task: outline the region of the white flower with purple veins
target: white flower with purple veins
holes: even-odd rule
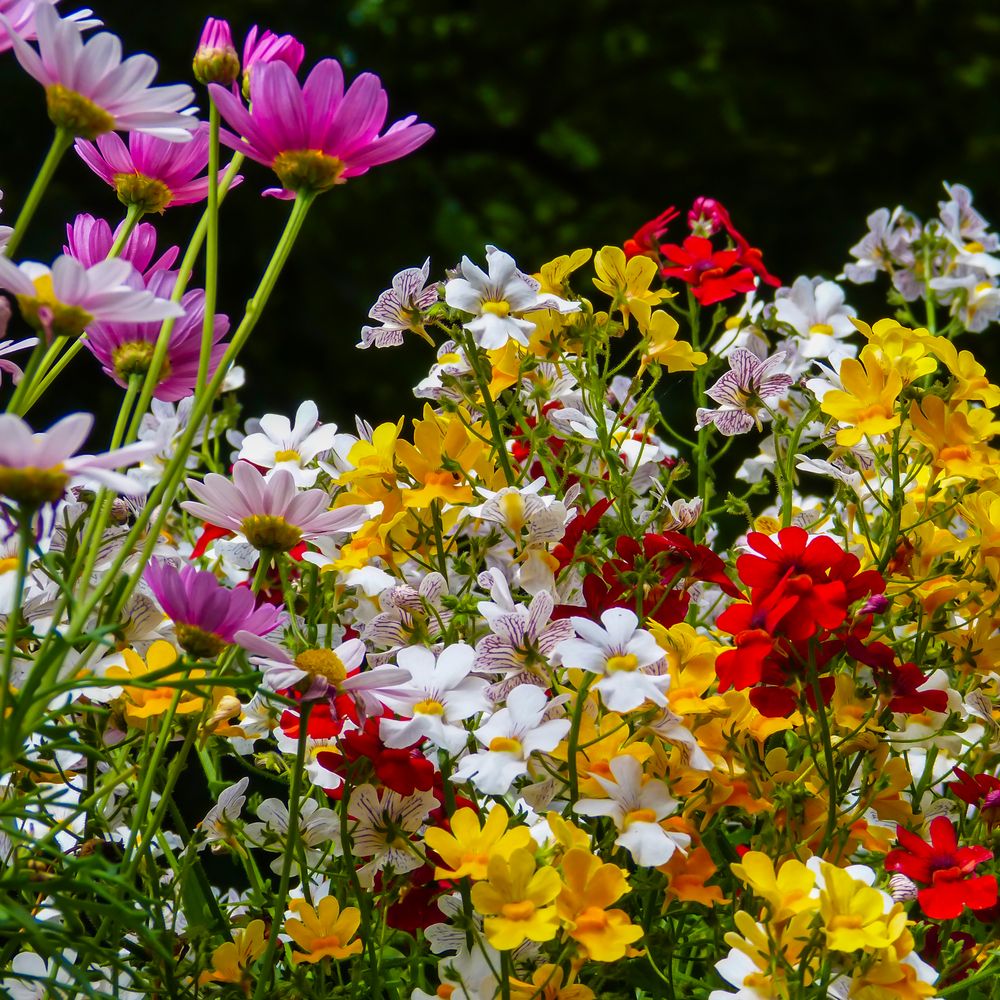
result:
[[[319,468],[309,468],[310,463],[333,447],[337,436],[336,424],[319,425],[317,405],[312,401],[308,400],[299,405],[293,426],[286,416],[268,414],[260,419],[260,430],[243,438],[238,458],[268,470],[266,478],[271,478],[277,469],[287,469],[293,476],[297,488],[308,488],[314,486],[319,474]]]
[[[20,341],[6,340],[0,341],[0,384],[2,384],[2,373],[6,370],[11,376],[13,384],[18,385],[23,375],[22,369],[13,361],[8,360],[6,356],[25,349],[33,347],[38,344],[38,338],[28,338]],[[0,299],[0,335],[5,331],[10,312],[10,308],[6,299]]]
[[[615,845],[628,851],[636,863],[644,867],[656,867],[667,862],[679,848],[684,853],[691,842],[687,834],[666,831],[659,822],[676,812],[678,803],[670,794],[666,784],[656,779],[644,780],[641,764],[632,756],[624,755],[613,758],[608,764],[613,781],[593,773],[592,776],[608,794],[606,799],[585,799],[576,803],[573,810],[584,816],[605,816],[610,818],[619,832]]]
[[[74,454],[88,437],[95,418],[90,414],[78,413],[64,417],[46,432],[33,433],[28,425],[17,416],[10,414],[0,415],[0,495],[24,505],[34,506],[61,501],[69,485],[104,486],[120,493],[132,494],[141,492],[140,486],[115,469],[133,464],[148,456],[154,448],[146,444],[136,444],[97,456]]]
[[[844,357],[856,355],[856,347],[839,343],[854,334],[855,329],[850,319],[857,314],[852,307],[845,305],[845,295],[843,289],[833,281],[798,276],[790,288],[781,288],[775,293],[774,316],[777,321],[790,327],[798,337],[797,350],[803,357],[833,359],[835,364]]]
[[[424,577],[418,588],[405,584],[384,589],[379,596],[380,613],[374,616],[362,629],[362,637],[366,643],[383,651],[370,657],[370,662],[384,662],[405,645],[438,642],[455,612],[443,605],[442,599],[447,593],[447,583],[443,575],[434,571]]]
[[[448,340],[441,344],[437,351],[435,364],[431,366],[427,376],[418,383],[414,390],[414,397],[438,400],[444,398],[461,401],[465,398],[458,385],[446,385],[445,380],[468,374],[472,369],[463,349],[452,340]]]
[[[511,256],[493,246],[486,245],[488,275],[466,256],[461,262],[461,276],[448,281],[445,287],[445,302],[453,308],[474,315],[475,319],[462,325],[473,334],[477,344],[488,350],[501,348],[512,339],[526,347],[536,324],[523,318],[523,314],[540,310],[554,310],[564,314],[580,311],[580,302],[571,302],[550,294],[540,294],[540,284],[534,279],[520,272]]]
[[[389,868],[395,873],[404,873],[420,867],[425,862],[414,848],[406,846],[409,842],[405,835],[416,835],[431,810],[438,805],[432,790],[416,791],[407,797],[388,789],[382,789],[380,798],[379,791],[368,783],[354,789],[348,803],[348,813],[354,822],[350,830],[352,851],[356,857],[365,857],[373,859],[357,871],[362,886],[371,889],[376,872]]]
[[[403,333],[408,330],[416,333],[433,345],[423,326],[423,314],[438,301],[438,289],[436,285],[426,287],[429,275],[429,257],[421,268],[408,268],[400,272],[393,278],[392,286],[381,293],[369,313],[370,318],[379,322],[379,326],[363,326],[362,338],[357,347],[363,349],[373,346],[380,348],[399,346],[403,343]]]
[[[487,680],[469,676],[474,666],[475,652],[470,645],[459,643],[446,647],[437,658],[431,650],[421,647],[409,647],[398,652],[396,660],[399,667],[410,672],[411,678],[405,689],[383,695],[382,702],[402,719],[380,719],[380,735],[386,746],[392,748],[408,747],[424,738],[455,756],[466,744],[468,735],[461,723],[479,713],[491,709],[491,704],[486,695]]]
[[[239,818],[246,799],[245,793],[249,783],[249,777],[245,776],[234,784],[229,786],[221,792],[217,801],[198,826],[202,837],[198,845],[198,850],[202,850],[205,846],[212,845],[213,851],[221,850],[224,843],[232,838],[235,831],[235,823]]]
[[[669,674],[647,672],[665,666],[664,652],[649,631],[637,628],[638,618],[631,610],[611,607],[600,615],[603,628],[587,618],[573,617],[571,622],[578,637],[562,642],[555,651],[564,667],[582,669],[602,676],[594,685],[608,709],[614,712],[628,712],[641,707],[647,700],[661,706],[668,705],[664,692],[670,687]]]
[[[989,223],[979,212],[972,207],[972,193],[968,187],[960,184],[948,184],[946,181],[943,185],[949,197],[949,201],[938,201],[939,217],[948,235],[958,242],[971,242],[979,245],[979,249],[986,251],[996,250],[1000,245],[1000,237],[989,232]]]
[[[566,735],[570,727],[569,719],[542,720],[550,707],[550,699],[544,690],[531,684],[521,684],[508,694],[505,708],[495,712],[486,723],[475,731],[476,740],[486,749],[462,758],[453,776],[456,781],[470,780],[481,793],[489,795],[504,795],[517,778],[528,774],[528,761],[533,753],[550,753]]]
[[[338,857],[342,852],[339,816],[332,810],[321,806],[313,799],[304,799],[301,804],[298,819],[298,841],[303,846],[307,867],[314,868],[329,850]],[[247,841],[251,844],[279,855],[271,864],[271,870],[280,873],[289,832],[289,813],[284,803],[274,797],[265,800],[257,807],[256,814],[262,822],[248,824],[244,830]]]
[[[793,382],[792,376],[781,370],[786,358],[785,352],[779,352],[772,357],[763,361],[748,349],[736,348],[729,354],[731,369],[722,376],[714,386],[706,390],[707,394],[721,405],[716,409],[698,408],[696,428],[700,430],[713,424],[725,437],[748,432],[755,426],[761,429],[760,410],[786,395]]]
[[[910,245],[920,233],[920,222],[898,206],[891,214],[887,208],[879,208],[867,217],[868,232],[849,252],[856,260],[844,266],[844,277],[856,284],[873,282],[879,272],[888,271],[893,265],[909,263],[915,260]]]

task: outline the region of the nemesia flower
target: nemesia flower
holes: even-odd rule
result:
[[[251,110],[247,110],[233,94],[218,84],[209,84],[209,91],[220,112],[235,132],[221,131],[222,142],[275,171],[285,191],[268,191],[288,198],[298,191],[320,192],[367,172],[370,168],[403,157],[425,143],[434,132],[430,126],[416,123],[415,115],[399,120],[380,135],[388,101],[378,77],[367,72],[359,76],[345,92],[342,68],[336,60],[326,59],[315,65],[304,85],[300,85],[293,70],[283,62],[257,63],[251,75]]]
[[[38,344],[38,338],[27,338],[19,341],[7,340],[0,340],[0,384],[2,384],[2,372],[6,371],[10,374],[13,384],[17,385],[23,375],[22,369],[15,363],[6,357],[10,354],[33,347]],[[1,328],[6,325],[0,319],[0,333],[4,332]],[[4,307],[0,304],[0,317],[4,311]]]
[[[193,69],[195,77],[201,84],[216,83],[228,86],[234,83],[240,72],[240,60],[233,44],[231,29],[229,23],[224,19],[210,17],[205,21],[193,61]]]
[[[123,651],[125,667],[112,666],[105,673],[105,677],[121,680],[125,698],[124,715],[128,722],[137,728],[144,729],[150,724],[150,720],[171,710],[180,715],[199,713],[205,708],[205,699],[190,689],[177,687],[175,682],[201,679],[207,675],[203,669],[190,670],[180,667],[165,676],[161,673],[177,661],[177,652],[171,644],[164,640],[157,640],[150,647],[144,660],[129,648]],[[146,681],[147,674],[156,674],[156,686],[150,686]],[[136,680],[144,683],[143,687],[133,686],[127,682]]]
[[[226,646],[238,642],[237,636],[242,630],[262,637],[277,628],[284,616],[283,609],[266,603],[256,606],[254,595],[246,588],[231,589],[222,585],[213,573],[206,571],[200,572],[190,565],[184,566],[179,570],[166,561],[153,559],[146,568],[143,576],[167,617],[173,621],[179,644],[190,654],[204,658],[217,656]]]
[[[864,436],[877,436],[885,434],[901,424],[901,417],[896,411],[896,403],[903,386],[901,374],[893,366],[887,371],[880,362],[876,348],[870,344],[862,348],[859,359],[845,358],[840,363],[840,379],[844,390],[835,389],[828,392],[822,397],[821,410],[845,426],[837,432],[836,440],[839,445],[850,447],[858,444]]]
[[[828,359],[835,365],[846,354],[856,352],[855,346],[842,343],[855,332],[850,318],[857,314],[852,307],[845,305],[845,293],[835,282],[801,276],[795,280],[790,288],[779,289],[775,296],[774,310],[776,320],[791,327],[802,341],[799,350],[803,357]]]
[[[736,348],[729,353],[730,369],[705,393],[721,404],[717,409],[698,408],[696,427],[699,429],[713,425],[725,436],[749,432],[755,425],[761,430],[760,411],[786,394],[793,381],[792,376],[780,370],[787,356],[782,351],[765,360],[761,360],[750,349]]]
[[[340,819],[333,810],[320,806],[313,798],[301,801],[296,832],[298,845],[302,847],[307,866],[315,866],[330,849],[335,854],[340,854]],[[247,824],[245,831],[246,838],[252,844],[271,852],[277,852],[278,856],[270,866],[272,871],[280,872],[288,838],[290,816],[286,805],[277,798],[267,798],[256,809],[256,814],[261,822]]]
[[[232,940],[224,943],[214,950],[211,957],[212,969],[202,972],[198,980],[199,986],[211,983],[228,983],[249,989],[252,983],[252,970],[256,961],[266,949],[265,924],[260,919],[251,921],[246,927],[241,927],[234,930]]]
[[[104,372],[122,387],[127,387],[132,376],[145,376],[150,369],[161,330],[160,322],[107,322],[94,322],[88,329],[84,345],[101,364]],[[194,394],[200,362],[205,297],[205,291],[191,288],[178,303],[184,314],[171,328],[166,353],[153,394],[156,399],[173,403]],[[220,342],[229,329],[228,316],[216,314],[213,321],[208,369],[209,379],[215,373],[228,345]],[[157,269],[146,280],[146,290],[159,300],[168,298],[172,294],[176,279],[176,272]]]
[[[49,116],[55,125],[76,136],[91,139],[109,131],[143,131],[173,142],[187,142],[198,120],[179,112],[190,104],[194,92],[186,85],[150,87],[157,68],[156,61],[149,54],[134,55],[122,61],[120,39],[109,33],[100,33],[83,42],[79,24],[67,19],[61,19],[51,4],[42,2],[35,11],[38,51],[10,29],[9,23],[0,14],[0,26],[6,28],[16,56],[22,67],[45,88]]]
[[[473,809],[465,807],[456,810],[450,821],[450,833],[437,827],[429,827],[425,833],[425,841],[428,847],[440,856],[446,867],[438,866],[434,873],[434,878],[452,880],[464,877],[477,881],[487,878],[487,859],[494,856],[508,858],[514,850],[527,848],[532,841],[530,830],[526,825],[508,829],[509,815],[501,805],[494,805],[481,825]]]
[[[238,458],[267,470],[266,478],[270,479],[277,469],[286,469],[291,473],[298,488],[314,487],[320,468],[306,468],[314,459],[333,448],[337,435],[336,424],[319,424],[317,405],[309,399],[301,404],[296,413],[294,425],[284,416],[268,414],[260,419],[260,431],[249,434],[242,441]]]
[[[294,906],[295,917],[285,921],[285,930],[299,950],[292,951],[292,962],[296,964],[320,962],[324,958],[344,959],[362,952],[364,943],[359,939],[352,939],[361,923],[360,909],[346,906],[342,911],[335,896],[328,895],[320,899],[315,909],[304,902],[298,903]]]
[[[136,206],[145,213],[162,212],[168,207],[193,204],[208,198],[209,178],[202,175],[208,164],[209,128],[208,123],[199,122],[191,133],[191,141],[181,144],[138,132],[129,134],[128,144],[114,132],[99,135],[94,143],[78,138],[75,144],[76,153],[98,177],[114,188],[120,202],[128,207]],[[239,174],[232,179],[230,187],[238,185],[244,179]],[[225,170],[220,169],[218,176],[221,183]]]
[[[133,286],[140,280],[131,263],[121,259],[108,259],[87,268],[71,256],[61,255],[50,267],[30,261],[16,265],[6,257],[0,256],[0,287],[14,293],[26,323],[51,336],[78,336],[96,321],[145,322],[183,316],[183,306],[157,297],[151,291]]]
[[[188,479],[187,486],[199,501],[186,501],[181,506],[196,517],[222,528],[243,534],[254,548],[288,551],[301,541],[339,532],[356,530],[368,518],[365,508],[353,505],[330,510],[330,496],[318,488],[296,493],[294,478],[286,469],[278,469],[268,481],[249,462],[241,461],[234,464],[232,481],[218,474],[209,473],[201,483]]]
[[[462,325],[474,335],[477,344],[488,350],[501,348],[511,339],[526,347],[536,323],[524,318],[523,314],[541,310],[554,310],[560,313],[572,313],[581,310],[580,302],[571,302],[549,294],[541,294],[539,282],[520,272],[511,256],[493,246],[486,245],[488,275],[467,257],[462,258],[461,276],[449,280],[445,287],[445,300],[448,305],[463,312],[472,313],[476,318]]]
[[[269,30],[259,33],[258,25],[254,25],[249,31],[244,42],[242,61],[243,74],[242,79],[242,94],[245,99],[249,101],[251,90],[250,83],[252,71],[255,66],[272,62],[284,62],[296,75],[305,56],[305,49],[301,42],[292,35],[277,35]]]
[[[235,829],[235,822],[239,817],[246,800],[245,794],[249,783],[249,776],[245,776],[220,792],[217,802],[198,825],[200,836],[199,851],[210,845],[214,851],[221,844],[232,839]]]
[[[408,330],[416,333],[432,344],[433,342],[423,327],[423,315],[438,299],[438,289],[436,285],[427,286],[430,264],[429,257],[421,268],[408,268],[394,275],[391,287],[382,292],[369,312],[369,317],[381,323],[378,327],[364,326],[361,333],[362,340],[357,346],[364,349],[374,346],[380,348],[399,346],[403,343],[403,333]]]
[[[112,232],[110,224],[106,220],[85,213],[77,215],[66,227],[66,241],[62,251],[88,268],[103,261],[109,257],[111,249],[125,224],[124,219]],[[171,268],[181,249],[176,246],[169,248],[154,262],[157,238],[157,232],[152,224],[140,222],[127,237],[118,256],[132,264],[146,282],[154,271]]]
[[[0,494],[26,506],[54,503],[61,499],[69,486],[96,484],[124,494],[137,494],[142,489],[132,480],[114,469],[136,463],[151,454],[154,448],[144,443],[135,444],[96,456],[74,454],[87,438],[95,419],[91,414],[78,413],[62,418],[46,432],[34,433],[22,419],[12,414],[0,415]]]

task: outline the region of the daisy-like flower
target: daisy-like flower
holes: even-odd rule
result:
[[[66,225],[66,242],[63,247],[63,252],[77,260],[87,268],[106,260],[125,223],[121,221],[113,232],[109,223],[105,220],[85,213],[76,216],[73,222]],[[154,271],[171,268],[179,253],[180,248],[176,246],[168,248],[158,259],[154,260],[157,238],[155,227],[148,223],[139,223],[126,239],[118,256],[133,265],[146,282]]]
[[[268,470],[266,476],[269,480],[277,469],[287,469],[293,476],[297,487],[306,488],[314,485],[319,474],[319,468],[306,468],[315,459],[333,447],[337,437],[336,424],[319,424],[317,405],[308,399],[300,405],[296,413],[294,425],[284,416],[269,413],[260,419],[260,431],[248,434],[242,441],[238,458]]]
[[[60,255],[50,268],[40,263],[29,261],[16,265],[6,257],[0,256],[0,287],[13,293],[28,325],[51,336],[78,336],[98,321],[121,322],[147,322],[182,316],[184,311],[181,305],[157,297],[141,286],[141,280],[131,263],[121,259],[108,259],[89,267],[70,256]]]
[[[492,245],[486,245],[487,274],[466,256],[461,262],[461,276],[448,281],[445,287],[445,301],[451,307],[476,316],[463,326],[474,334],[477,344],[488,350],[501,348],[511,339],[526,347],[537,324],[525,318],[523,314],[541,310],[554,310],[562,314],[577,312],[581,307],[579,302],[571,302],[550,294],[542,294],[540,282],[519,271],[513,257]]]
[[[432,650],[414,646],[399,651],[396,658],[398,666],[409,671],[412,676],[406,690],[382,697],[385,704],[404,719],[383,718],[380,723],[380,734],[386,746],[393,748],[408,747],[423,738],[455,755],[466,744],[467,734],[461,723],[476,714],[489,709],[490,705],[485,692],[488,683],[483,679],[469,676],[474,664],[475,650],[463,642],[447,646],[436,659]]]
[[[665,783],[657,780],[644,781],[641,764],[632,756],[622,755],[612,759],[609,764],[611,779],[595,773],[590,776],[604,789],[609,798],[580,800],[574,807],[575,811],[585,816],[606,816],[612,819],[620,835],[614,845],[626,849],[637,864],[646,867],[656,867],[667,862],[678,849],[685,850],[690,843],[689,835],[665,830],[659,822],[676,812],[678,804],[671,796]]]
[[[6,371],[10,374],[14,384],[17,385],[23,375],[22,369],[15,363],[6,357],[10,354],[33,347],[38,344],[38,338],[29,338],[18,341],[8,340],[0,340],[0,383],[2,383],[2,372]],[[0,332],[4,332],[2,328],[6,326],[6,318],[9,314],[9,308],[6,304],[6,300],[0,300]]]
[[[542,722],[551,701],[545,691],[531,684],[522,684],[507,695],[506,707],[496,712],[485,724],[475,731],[476,738],[485,749],[462,759],[454,774],[455,781],[470,780],[480,792],[490,795],[504,795],[517,778],[528,774],[528,761],[532,754],[552,752],[570,729],[569,719],[554,719]]]
[[[209,125],[202,121],[192,132],[192,142],[181,144],[138,132],[130,134],[127,145],[121,137],[112,132],[99,136],[94,143],[78,138],[75,144],[76,152],[94,173],[113,188],[123,205],[139,207],[144,213],[163,212],[167,207],[194,204],[207,198],[210,178],[202,176],[208,165]],[[234,187],[243,180],[238,174],[229,186]],[[225,172],[223,168],[218,174],[220,183]]]
[[[669,675],[648,673],[647,669],[664,663],[664,652],[649,631],[637,628],[639,618],[629,609],[613,607],[601,613],[602,628],[587,618],[573,617],[571,621],[578,637],[560,643],[555,652],[565,667],[581,669],[603,675],[594,685],[608,709],[614,712],[627,712],[641,707],[647,700],[664,707],[668,704],[664,693],[670,685]]]
[[[100,363],[105,373],[122,387],[127,387],[132,375],[145,376],[151,366],[161,329],[160,322],[109,322],[94,322],[89,328],[84,345]],[[205,291],[193,288],[185,293],[180,304],[185,314],[171,327],[167,350],[153,394],[156,399],[168,402],[175,402],[193,395],[198,375],[205,304]],[[212,342],[209,358],[209,378],[217,369],[228,345],[220,342],[229,329],[228,316],[216,314],[213,321]],[[147,291],[159,300],[169,298],[176,281],[176,273],[165,269],[152,272],[146,283]]]
[[[352,852],[359,858],[372,858],[357,872],[363,887],[371,888],[376,872],[389,868],[397,874],[412,871],[422,866],[425,862],[410,844],[410,840],[420,829],[431,810],[437,806],[437,800],[432,790],[421,791],[405,796],[388,789],[377,790],[373,785],[363,784],[353,790],[348,805],[348,813],[355,821],[351,829]]]
[[[698,408],[697,413],[697,430],[713,425],[725,436],[746,433],[756,425],[761,430],[760,411],[767,405],[783,397],[794,382],[792,376],[780,370],[787,356],[783,351],[764,361],[747,348],[734,348],[729,355],[730,369],[710,388],[706,390],[707,394],[721,405],[716,409]]]
[[[296,75],[305,56],[305,49],[302,43],[292,35],[277,35],[269,30],[259,33],[258,25],[254,25],[248,32],[244,42],[242,61],[243,70],[242,85],[242,93],[245,100],[250,100],[250,80],[254,67],[266,63],[283,61]]]
[[[408,330],[416,333],[433,345],[433,341],[423,327],[423,315],[438,299],[437,285],[426,286],[429,277],[430,257],[421,268],[407,268],[394,275],[391,287],[382,292],[368,314],[370,318],[379,322],[379,327],[363,326],[361,336],[361,342],[356,346],[364,350],[372,346],[379,348],[399,346],[403,343],[403,333]]]
[[[12,49],[11,34],[15,34],[24,40],[29,41],[38,38],[35,20],[37,8],[47,5],[57,6],[60,0],[0,0],[0,14],[6,19],[9,26],[6,31],[0,24],[0,54]],[[67,15],[66,19],[75,22],[81,31],[101,25],[101,21],[88,17],[93,12],[88,9],[83,9]]]
[[[188,141],[198,120],[180,112],[189,107],[194,95],[190,87],[183,85],[150,87],[158,65],[150,55],[140,54],[122,60],[121,43],[117,36],[104,31],[83,42],[79,24],[59,16],[52,5],[43,2],[36,10],[37,52],[0,15],[0,26],[6,29],[16,56],[24,70],[45,88],[49,117],[57,127],[79,137],[91,139],[109,131],[143,131],[174,142]]]
[[[12,414],[0,415],[0,494],[22,505],[33,506],[60,501],[70,485],[105,486],[119,493],[134,494],[142,491],[140,486],[114,469],[133,464],[148,456],[154,449],[146,443],[135,444],[97,456],[75,454],[89,435],[95,418],[90,414],[78,413],[64,417],[46,432],[34,433],[24,421]]]
[[[163,560],[152,560],[145,570],[142,576],[153,592],[165,615],[173,621],[178,642],[190,655],[205,658],[215,657],[227,646],[239,642],[237,635],[241,633],[262,636],[276,629],[283,619],[283,609],[263,602],[258,608],[251,590],[244,588],[226,588],[210,571],[198,571],[188,564],[180,569]]]
[[[256,63],[250,78],[251,107],[249,111],[228,89],[213,83],[208,88],[221,114],[235,132],[222,131],[221,140],[233,149],[271,168],[277,175],[284,191],[268,191],[283,197],[292,197],[297,191],[320,192],[367,172],[370,168],[403,157],[425,143],[434,132],[430,126],[416,123],[414,115],[396,122],[380,135],[379,130],[385,122],[387,97],[376,74],[362,73],[345,92],[342,68],[336,60],[326,59],[315,65],[304,86],[300,85],[293,70],[283,62]]]
[[[278,469],[268,481],[250,462],[238,461],[233,468],[233,481],[216,473],[209,473],[201,483],[188,479],[187,486],[199,501],[186,501],[181,505],[185,510],[207,523],[244,535],[249,543],[259,550],[288,551],[301,541],[341,532],[357,530],[368,518],[366,507],[352,505],[330,510],[330,496],[322,490],[314,489],[297,493],[294,478],[288,470]]]

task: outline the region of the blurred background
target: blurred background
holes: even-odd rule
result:
[[[243,357],[249,380],[242,397],[246,416],[271,411],[292,413],[301,399],[315,398],[323,419],[351,425],[356,412],[375,422],[419,410],[408,389],[427,371],[431,350],[419,340],[392,351],[354,350],[369,307],[398,270],[430,258],[435,276],[467,254],[480,261],[487,241],[512,252],[525,271],[574,248],[622,242],[643,222],[672,203],[684,209],[701,193],[719,198],[772,271],[789,283],[799,273],[837,275],[875,207],[903,203],[922,218],[935,214],[943,180],[968,184],[987,219],[1000,218],[999,166],[1000,6],[968,0],[843,0],[831,5],[719,0],[711,5],[645,0],[581,0],[511,5],[481,0],[219,0],[211,7],[189,0],[158,4],[95,0],[96,13],[124,40],[126,52],[151,51],[161,62],[160,82],[190,80],[190,63],[206,14],[230,18],[238,48],[252,23],[304,40],[307,67],[328,54],[341,59],[350,77],[365,69],[380,73],[390,96],[390,121],[414,112],[438,132],[418,153],[349,183],[318,200],[281,284]],[[248,163],[245,184],[227,200],[223,213],[220,309],[238,317],[270,254],[289,207],[258,194],[273,183],[269,171]],[[8,125],[0,163],[9,223],[50,140],[42,92],[7,53],[0,58],[0,105]],[[116,222],[122,211],[113,194],[71,153],[22,250],[23,257],[52,260],[64,222],[84,209]],[[115,411],[120,394],[85,352],[65,378],[58,406]],[[165,241],[186,241],[200,209],[181,207],[156,220]],[[871,321],[884,314],[883,286],[849,289],[849,300]]]

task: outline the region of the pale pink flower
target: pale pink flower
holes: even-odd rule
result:
[[[268,191],[289,198],[298,190],[319,192],[367,172],[370,168],[407,155],[427,141],[434,131],[429,125],[416,123],[415,115],[396,122],[380,135],[387,111],[387,97],[376,74],[362,73],[345,92],[342,68],[336,60],[326,59],[315,65],[303,87],[290,67],[281,61],[257,64],[251,78],[251,107],[249,111],[227,88],[213,84],[208,88],[222,116],[234,131],[221,131],[222,142],[275,171],[285,191]]]
[[[202,502],[186,501],[181,506],[203,521],[244,535],[254,548],[288,551],[301,541],[358,529],[368,518],[367,507],[353,504],[330,511],[331,497],[323,490],[313,489],[297,492],[293,475],[285,469],[278,469],[268,481],[250,462],[238,461],[234,466],[232,480],[215,473],[208,474],[202,483],[187,479],[188,489]]]
[[[37,36],[35,21],[37,9],[44,5],[56,6],[60,0],[0,0],[0,14],[5,17],[14,34],[25,40],[35,40]],[[68,20],[74,21],[81,31],[100,25],[102,21],[88,18],[92,11],[88,9],[83,9],[66,16]],[[0,53],[8,51],[12,46],[10,34],[0,24]]]
[[[83,42],[79,24],[59,17],[52,5],[43,2],[35,11],[38,52],[14,31],[9,21],[0,14],[0,25],[8,34],[16,56],[22,67],[45,88],[49,117],[57,127],[66,129],[74,135],[89,138],[114,130],[148,132],[172,141],[188,141],[198,120],[178,112],[188,107],[193,99],[193,91],[186,85],[150,87],[158,67],[155,59],[144,53],[123,60],[120,38],[104,31]]]
[[[2,372],[10,372],[14,385],[18,384],[23,374],[22,369],[14,362],[6,358],[6,356],[18,351],[33,347],[38,344],[38,338],[28,338],[20,341],[6,340],[0,341],[0,382],[2,382]],[[5,300],[0,300],[0,335],[4,332],[9,314],[9,306]]]
[[[87,214],[79,214],[66,227],[67,242],[63,247],[64,253],[75,258],[88,268],[105,260],[125,223],[119,223],[113,234],[108,221]],[[154,262],[157,237],[156,231],[153,225],[143,222],[138,224],[128,236],[118,256],[132,264],[145,281],[154,271],[170,268],[179,254],[180,247],[174,246],[169,248]]]

